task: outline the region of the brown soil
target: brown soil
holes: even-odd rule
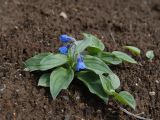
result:
[[[57,37],[61,34],[64,33],[70,34],[77,38],[81,38],[80,32],[88,32],[96,35],[105,42],[106,50],[120,50],[125,51],[122,48],[123,45],[131,45],[139,47],[142,51],[141,57],[135,57],[140,64],[140,65],[125,64],[112,68],[120,77],[122,83],[121,88],[129,91],[135,96],[137,103],[137,108],[135,112],[128,108],[126,108],[136,114],[137,113],[144,112],[144,117],[148,117],[156,120],[160,120],[160,39],[160,0],[0,0],[0,80],[0,120],[115,120],[134,120],[134,118],[130,117],[119,110],[117,106],[110,102],[107,106],[95,96],[90,94],[87,88],[81,83],[75,80],[71,85],[68,90],[62,92],[55,101],[53,101],[48,89],[36,86],[40,73],[31,73],[23,71],[23,62],[34,54],[46,51],[55,51],[59,45]],[[155,57],[151,63],[145,58],[145,52],[151,49],[155,51]],[[59,15],[62,11],[66,13],[69,19],[65,19]],[[148,94],[152,91],[156,92],[154,96]]]

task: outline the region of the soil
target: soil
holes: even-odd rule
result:
[[[131,45],[139,47],[142,51],[141,57],[133,57],[138,61],[139,65],[123,64],[112,68],[114,71],[121,79],[121,90],[126,90],[133,94],[137,102],[136,112],[127,107],[128,110],[136,114],[144,112],[142,116],[156,120],[160,120],[160,39],[160,0],[0,0],[0,120],[135,120],[135,118],[129,116],[119,110],[117,105],[114,104],[112,100],[107,105],[97,97],[89,93],[87,88],[80,82],[75,79],[73,83],[70,85],[69,89],[61,92],[57,99],[53,101],[48,88],[37,87],[37,83],[40,73],[31,73],[23,71],[23,62],[30,57],[38,53],[46,51],[56,51],[60,44],[58,38],[59,34],[66,33],[72,35],[78,39],[82,38],[80,32],[86,32],[91,33],[102,39],[108,51],[117,50],[125,51],[122,46],[127,45]],[[154,50],[155,58],[149,62],[145,56],[146,50]],[[61,12],[65,12],[67,16],[67,19],[60,15]],[[155,95],[151,95],[150,92],[155,92]]]

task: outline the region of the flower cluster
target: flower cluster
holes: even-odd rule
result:
[[[40,78],[38,82],[38,86],[50,87],[50,91],[54,100],[63,89],[67,89],[70,84],[75,77],[79,80],[83,82],[88,88],[90,92],[96,95],[102,99],[106,104],[110,96],[125,105],[127,105],[134,109],[136,108],[136,102],[133,96],[129,92],[125,91],[121,91],[117,90],[120,86],[120,80],[118,76],[110,69],[109,65],[116,65],[120,64],[124,61],[125,62],[133,63],[137,64],[137,62],[130,56],[120,51],[104,52],[105,46],[100,39],[95,36],[91,34],[83,33],[84,37],[82,40],[78,41],[74,38],[65,34],[59,36],[59,39],[62,45],[58,48],[59,52],[58,54],[54,54],[50,52],[41,53],[32,57],[25,61],[24,66],[25,64],[25,70],[30,71],[46,71]],[[130,50],[138,55],[140,54],[140,50],[132,46],[126,46],[127,49]],[[149,51],[148,55],[151,60],[154,56],[152,51]],[[80,71],[84,69],[86,71]],[[51,71],[51,73],[47,72]]]
[[[71,42],[71,44],[77,41],[74,39],[74,38],[64,34],[62,36],[61,34],[59,38],[62,43],[64,43],[64,45],[63,46],[59,48],[59,52],[62,54],[67,55],[69,47],[71,46],[69,45],[65,45],[66,43]],[[78,71],[86,69],[86,66],[83,60],[83,56],[79,54],[77,57],[76,71]]]

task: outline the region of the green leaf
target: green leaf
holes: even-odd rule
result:
[[[40,65],[40,70],[42,70],[42,71],[50,69],[64,64],[68,62],[68,59],[66,55],[61,54],[57,54],[55,55],[51,54],[47,56],[41,60]]]
[[[38,86],[49,87],[50,83],[50,74],[48,73],[46,73],[42,75],[39,80],[38,85]]]
[[[66,69],[62,67],[60,67],[56,69],[51,73],[50,78],[50,91],[53,98],[54,99],[55,99],[62,89],[67,89],[69,85],[73,79],[74,77],[74,73],[72,69],[70,68]]]
[[[121,103],[125,105],[127,105],[134,109],[135,109],[136,105],[135,99],[134,98],[129,92],[125,91],[121,91],[119,94],[115,94],[115,98]]]
[[[139,48],[132,46],[125,46],[123,47],[129,50],[129,51],[136,55],[140,55],[141,52]]]
[[[92,41],[89,39],[83,39],[85,40],[77,41],[76,44],[76,53],[80,53],[84,51],[85,49],[91,45]]]
[[[113,51],[112,53],[118,58],[123,60],[124,61],[131,63],[137,63],[134,59],[125,53],[118,51]]]
[[[116,74],[112,73],[110,74],[106,77],[110,80],[113,87],[115,89],[119,88],[120,84],[120,82],[119,78]]]
[[[98,48],[94,47],[88,47],[87,50],[88,51],[90,55],[94,55],[102,51]]]
[[[26,60],[24,64],[25,64],[25,70],[27,71],[31,71],[40,70],[40,61],[47,56],[51,55],[53,53],[41,53],[37,55],[35,55],[35,56],[30,58],[27,60]]]
[[[113,54],[109,52],[102,52],[99,56],[99,58],[103,60],[105,62],[109,64],[111,64],[116,65],[122,63],[122,60],[121,59],[117,57]]]
[[[105,47],[101,40],[99,39],[95,36],[91,34],[83,33],[83,34],[85,38],[83,39],[87,40],[91,40],[92,42],[91,47],[94,47],[100,49],[102,51],[103,51]]]
[[[76,46],[76,53],[80,53],[83,52],[87,47],[89,51],[92,52],[94,51],[90,51],[93,50],[95,51],[93,52],[96,52],[104,50],[104,48],[105,48],[103,43],[100,41],[102,40],[100,40],[96,37],[90,34],[84,33],[83,32],[84,38],[84,40],[77,41],[76,44],[77,48]]]
[[[84,72],[79,72],[78,75],[78,79],[82,81],[88,88],[90,92],[96,95],[102,99],[103,101],[107,102],[108,101],[108,97],[104,91],[100,80],[99,76],[92,72],[84,71],[86,72],[82,71]]]
[[[115,91],[115,90],[110,79],[109,79],[103,75],[100,75],[100,79],[104,90],[108,95],[113,95]]]
[[[154,58],[154,54],[153,50],[150,50],[146,52],[146,57],[150,60],[152,60]]]
[[[87,68],[88,69],[93,71],[97,74],[110,73],[112,73],[111,69],[100,59],[96,57],[88,55],[87,55],[85,56],[84,57],[84,62]]]

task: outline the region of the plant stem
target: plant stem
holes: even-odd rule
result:
[[[121,107],[119,107],[121,111],[122,111],[129,115],[142,120],[153,120],[151,119],[142,117],[134,114]]]

